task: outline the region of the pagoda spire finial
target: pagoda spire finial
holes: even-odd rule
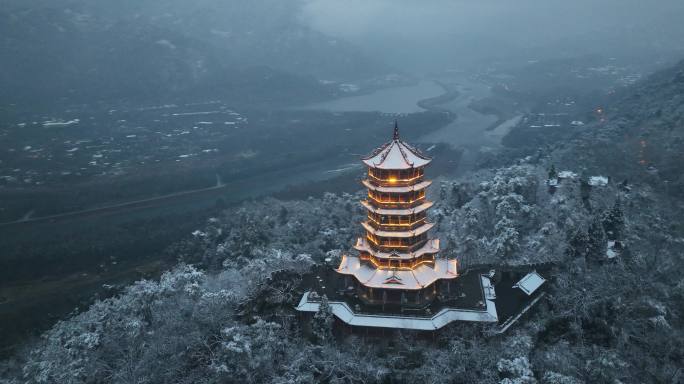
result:
[[[399,140],[399,134],[398,123],[396,119],[395,120],[394,125],[393,140]]]

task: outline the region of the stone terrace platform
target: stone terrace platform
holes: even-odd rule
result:
[[[500,332],[506,329],[525,311],[537,302],[543,293],[542,289],[529,296],[513,285],[526,273],[522,272],[508,272],[491,276],[489,268],[472,270],[453,281],[449,294],[439,296],[431,303],[423,306],[390,304],[367,304],[357,296],[355,290],[345,287],[345,279],[334,271],[330,266],[321,266],[314,271],[304,283],[310,290],[304,294],[296,309],[302,312],[317,312],[323,295],[326,295],[333,314],[341,321],[352,326],[383,328],[397,328],[424,331],[435,331],[452,322],[460,321],[498,324]]]

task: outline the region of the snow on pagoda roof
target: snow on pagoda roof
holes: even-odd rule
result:
[[[424,181],[414,185],[410,186],[403,186],[391,187],[377,186],[373,184],[367,180],[363,180],[362,182],[364,186],[365,186],[369,189],[374,190],[380,192],[399,193],[403,193],[421,190],[426,188],[433,183],[430,181]]]
[[[424,155],[418,150],[400,139],[397,123],[395,122],[393,140],[387,143],[373,151],[370,155],[362,158],[363,162],[370,167],[380,169],[398,170],[422,167],[428,164],[432,160]]]
[[[427,201],[416,207],[408,209],[394,209],[378,208],[374,206],[367,201],[361,201],[361,203],[365,208],[374,213],[382,215],[409,215],[419,213],[426,210],[431,207],[435,203]]]
[[[411,260],[422,256],[425,254],[433,254],[439,252],[439,239],[430,239],[419,249],[413,252],[387,252],[377,251],[372,248],[364,237],[359,237],[354,247],[356,250],[369,253],[375,257],[381,259],[404,260]]]
[[[424,288],[441,279],[452,279],[457,277],[457,264],[456,260],[439,259],[435,260],[434,267],[424,264],[410,270],[388,269],[376,269],[361,261],[358,257],[352,256],[344,255],[341,263],[337,271],[342,274],[352,275],[362,284],[367,287],[376,288],[411,290],[419,290]]]
[[[344,301],[330,301],[329,304],[333,314],[347,324],[355,326],[378,327],[400,329],[424,330],[429,331],[439,329],[454,321],[486,322],[495,323],[499,321],[495,303],[487,297],[484,310],[476,310],[456,308],[444,308],[430,318],[411,317],[405,315],[375,314],[355,313]],[[309,291],[303,296],[295,310],[302,312],[315,312],[319,310],[320,302],[309,298]],[[484,290],[491,286],[490,278],[481,274],[481,284]]]
[[[436,225],[433,223],[426,223],[417,228],[412,230],[398,231],[385,231],[376,229],[366,222],[361,222],[362,226],[369,232],[375,235],[380,237],[401,238],[408,238],[420,235],[426,232]]]
[[[513,286],[519,288],[529,296],[537,290],[546,280],[540,275],[536,271],[532,271],[524,277]]]

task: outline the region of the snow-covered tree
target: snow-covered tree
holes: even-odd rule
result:
[[[625,220],[624,219],[624,215],[621,204],[620,199],[617,199],[615,203],[611,209],[606,212],[603,216],[602,223],[606,233],[609,239],[614,240],[620,239],[623,229]]]
[[[504,217],[495,224],[495,238],[491,240],[490,247],[493,253],[502,260],[509,258],[518,248],[520,235],[513,221],[505,217]]]
[[[332,330],[334,321],[334,317],[326,295],[322,295],[321,302],[318,310],[314,315],[311,321],[311,329],[313,335],[318,342],[323,344],[331,342],[333,338]]]
[[[597,261],[605,258],[607,243],[606,235],[600,217],[595,217],[590,224],[587,234],[588,238],[587,249],[587,257],[591,260]]]

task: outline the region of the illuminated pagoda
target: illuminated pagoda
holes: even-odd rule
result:
[[[393,303],[416,304],[420,305],[432,301],[437,293],[436,281],[457,278],[457,261],[437,257],[439,250],[439,239],[429,238],[429,230],[435,225],[427,220],[427,211],[434,204],[426,199],[426,189],[432,182],[424,179],[424,172],[431,159],[422,154],[415,148],[400,140],[398,128],[395,122],[393,139],[362,160],[368,168],[367,178],[362,182],[368,191],[367,199],[361,202],[367,211],[367,220],[362,223],[366,236],[358,238],[354,247],[359,255],[344,255],[336,272],[353,278],[360,296],[365,302],[382,304]]]
[[[491,266],[485,266],[460,274],[458,260],[440,256],[440,239],[429,236],[434,224],[428,220],[427,213],[433,203],[426,198],[426,190],[432,182],[425,178],[425,170],[432,160],[416,148],[401,140],[396,121],[392,139],[361,160],[367,167],[367,176],[362,182],[367,190],[367,197],[361,203],[368,214],[362,224],[364,235],[356,240],[354,254],[342,255],[339,264],[332,264],[332,259],[327,259],[328,265],[317,266],[306,283],[309,289],[302,297],[296,309],[303,313],[318,312],[325,297],[332,313],[343,324],[354,327],[435,331],[454,321],[484,322],[505,325],[519,310],[541,298],[539,287],[545,280],[539,275],[533,273],[514,285],[519,276],[504,275],[500,291],[507,301],[499,314],[494,301],[497,296],[494,285],[495,273]],[[524,281],[539,282],[538,286],[524,285]]]

